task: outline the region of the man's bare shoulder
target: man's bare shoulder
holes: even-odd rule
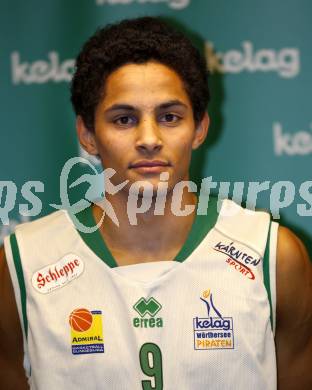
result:
[[[0,315],[0,326],[1,330],[5,331],[8,329],[8,325],[14,325],[19,324],[18,317],[17,308],[15,303],[14,294],[12,283],[6,259],[5,251],[3,245],[0,248],[0,294],[1,298],[0,301],[0,305],[1,313],[6,315]],[[15,324],[11,323],[11,320],[14,320]],[[9,320],[10,324],[7,324]]]
[[[278,235],[277,256],[277,317],[276,340],[277,359],[278,369],[278,383],[280,387],[286,390],[295,388],[299,388],[303,390],[312,388],[312,373],[311,369],[312,365],[312,266],[307,252],[301,240],[290,230],[284,227],[280,227]]]
[[[0,372],[5,374],[1,374],[1,387],[9,389],[17,388],[22,390],[28,388],[27,382],[23,367],[23,343],[22,332],[17,310],[12,283],[6,259],[4,247],[0,247],[0,310],[1,314],[0,319]]]
[[[306,300],[311,301],[312,305],[312,265],[305,247],[299,238],[288,228],[281,226],[280,225],[278,233],[277,256],[277,292],[279,296],[279,300],[277,309],[280,315],[280,321],[283,320],[283,315],[287,315],[288,309],[292,312],[295,309],[290,307],[294,302],[300,309],[300,302],[298,302],[298,297],[302,294]]]

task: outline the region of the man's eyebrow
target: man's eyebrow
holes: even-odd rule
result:
[[[133,111],[137,109],[133,106],[126,104],[113,104],[113,105],[106,109],[105,111],[108,112],[114,111],[121,110]]]
[[[122,103],[118,104],[114,104],[106,109],[105,111],[107,112],[111,112],[120,110],[133,111],[137,110],[138,109],[134,106],[127,104]],[[162,103],[155,108],[158,110],[160,110],[167,109],[173,106],[181,106],[185,108],[187,108],[187,105],[181,101],[177,99],[175,100],[170,100],[166,102]]]
[[[167,109],[173,106],[181,106],[185,108],[187,108],[187,105],[181,101],[179,100],[171,100],[167,102],[165,102],[161,104],[156,108],[161,109]]]

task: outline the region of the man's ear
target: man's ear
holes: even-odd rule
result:
[[[197,149],[205,140],[207,136],[208,132],[209,125],[210,121],[209,116],[207,112],[205,112],[202,119],[201,120],[197,126],[195,132],[194,141],[193,139],[192,148],[193,150]]]
[[[81,116],[79,114],[76,119],[76,128],[79,141],[84,150],[86,150],[89,154],[94,155],[98,155],[97,144],[96,146],[95,136],[94,132],[88,129],[85,124]]]

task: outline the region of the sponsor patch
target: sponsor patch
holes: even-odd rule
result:
[[[82,273],[84,269],[84,263],[79,257],[74,254],[68,254],[61,259],[57,262],[49,265],[35,272],[32,277],[32,284],[36,291],[40,293],[45,294],[49,293],[59,288],[63,287],[73,280],[79,277]]]
[[[104,340],[103,335],[102,312],[99,310],[88,311],[90,310],[83,308],[73,310],[69,317],[69,322],[71,330],[71,344],[72,354],[77,355],[83,354],[104,353]]]
[[[162,306],[155,298],[151,297],[147,300],[142,296],[135,304],[133,307],[136,312],[141,316],[133,318],[133,326],[137,328],[146,328],[163,327],[163,319],[160,317],[155,317],[157,313],[161,310]]]
[[[197,317],[193,318],[194,346],[194,350],[203,350],[226,349],[234,349],[234,340],[233,317],[224,317],[216,307],[213,301],[212,293],[208,290],[205,290],[200,298],[207,310],[207,317]]]
[[[254,257],[249,253],[245,252],[245,250],[240,248],[237,244],[234,244],[234,242],[226,243],[220,241],[215,245],[213,249],[218,252],[225,254],[227,256],[226,261],[227,264],[246,277],[251,280],[255,280],[255,275],[253,270],[259,265],[262,259],[258,257]]]

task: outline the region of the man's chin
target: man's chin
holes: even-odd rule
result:
[[[146,197],[147,198],[154,198],[157,196],[166,196],[167,192],[167,187],[168,187],[167,183],[158,181],[145,180],[141,180],[139,181],[133,182],[129,187],[129,195],[136,195],[140,198]]]
[[[166,195],[167,190],[168,186],[168,180],[170,183],[170,176],[169,172],[165,171],[160,174],[154,175],[147,175],[143,176],[137,175],[135,177],[131,177],[127,185],[127,190],[128,188],[130,194],[138,193],[142,196],[153,197],[157,195],[162,196]]]

